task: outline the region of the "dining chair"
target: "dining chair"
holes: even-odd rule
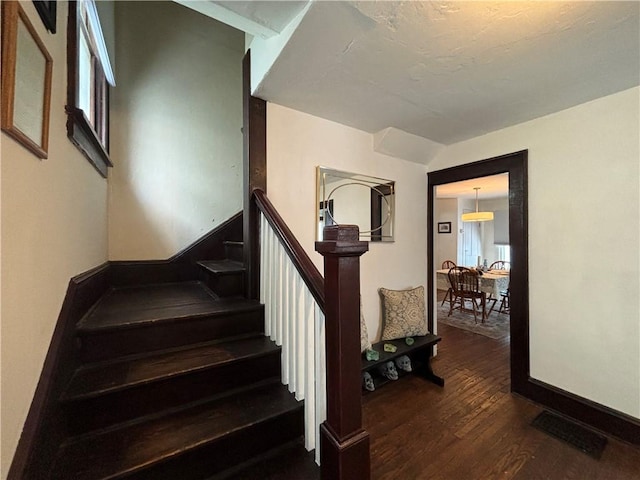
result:
[[[458,303],[460,311],[469,311],[465,308],[467,300],[471,301],[474,315],[474,320],[477,324],[477,319],[478,309],[481,308],[481,321],[484,323],[486,311],[486,294],[479,289],[479,275],[477,271],[462,267],[457,266],[449,269],[448,276],[452,290],[453,301],[450,304],[450,308],[448,316],[450,316]]]
[[[452,299],[452,289],[450,285],[447,291],[441,304],[442,307],[447,300],[451,303]],[[448,269],[452,268],[456,266],[455,262],[454,262],[450,260],[445,260],[442,264],[441,269]]]
[[[490,265],[489,270],[510,270],[510,262],[501,260],[497,260],[499,261],[495,261]]]
[[[510,314],[510,282],[508,288],[504,291],[499,292],[501,297],[499,306],[498,313]],[[497,299],[493,299],[493,303],[487,315],[487,318],[491,314],[497,302]]]
[[[510,262],[502,260],[497,260],[499,261],[495,261],[490,265],[489,270],[510,270]],[[487,299],[487,302],[493,302],[492,307],[487,315],[488,316],[498,300],[498,299],[493,296],[493,293],[490,293]],[[501,295],[505,292],[500,292]]]

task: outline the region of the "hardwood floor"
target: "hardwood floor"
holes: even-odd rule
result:
[[[600,460],[596,460],[568,445],[533,428],[530,423],[543,408],[509,392],[509,340],[495,340],[441,324],[438,333],[443,338],[439,346],[439,353],[432,363],[435,373],[445,378],[446,383],[444,389],[411,374],[363,397],[363,422],[371,437],[372,479],[407,480],[420,479],[439,480],[511,479],[518,480],[541,479],[611,480],[640,479],[640,448],[609,437],[607,446]]]

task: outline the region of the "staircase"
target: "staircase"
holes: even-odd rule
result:
[[[76,341],[81,362],[59,400],[64,413],[66,438],[59,447],[49,478],[66,480],[129,479],[167,479],[176,480],[238,478],[298,478],[311,479],[319,477],[319,470],[302,445],[304,415],[302,402],[298,402],[281,383],[281,349],[264,336],[264,307],[255,301],[242,298],[244,270],[241,263],[242,243],[226,242],[225,247],[227,258],[197,262],[201,272],[197,280],[113,287],[94,305],[76,326]]]

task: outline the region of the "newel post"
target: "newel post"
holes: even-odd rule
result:
[[[369,434],[362,427],[360,327],[359,315],[360,301],[360,256],[368,250],[368,243],[359,241],[359,229],[355,225],[325,226],[323,240],[315,243],[315,248],[324,258],[326,358],[327,419],[321,426],[320,436],[321,460],[321,479],[326,480],[369,480],[370,474]]]

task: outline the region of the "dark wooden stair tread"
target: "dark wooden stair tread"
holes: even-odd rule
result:
[[[91,480],[120,478],[214,442],[242,429],[301,408],[303,402],[298,402],[281,383],[277,382],[210,403],[203,404],[156,419],[72,441],[62,446],[51,478],[67,478],[77,480]]]
[[[75,373],[62,399],[64,401],[69,401],[92,397],[188,373],[278,352],[281,349],[266,337],[260,336],[224,342],[210,342],[179,349],[173,349],[140,357],[128,358],[107,363],[84,366]]]
[[[237,273],[241,273],[245,271],[243,264],[241,262],[229,259],[224,259],[220,260],[216,260],[200,261],[196,263],[201,266],[207,270],[217,275],[232,274]]]
[[[96,306],[79,322],[77,327],[79,332],[83,333],[108,329],[127,328],[169,320],[177,320],[187,317],[207,316],[254,309],[259,309],[261,305],[256,301],[236,298],[222,299],[218,298],[200,282],[177,283],[118,288],[112,290],[100,300]]]
[[[251,461],[211,477],[207,480],[230,480],[234,479],[251,480],[320,480],[320,468],[315,462],[315,451],[306,451],[302,443],[302,439],[279,447]]]

